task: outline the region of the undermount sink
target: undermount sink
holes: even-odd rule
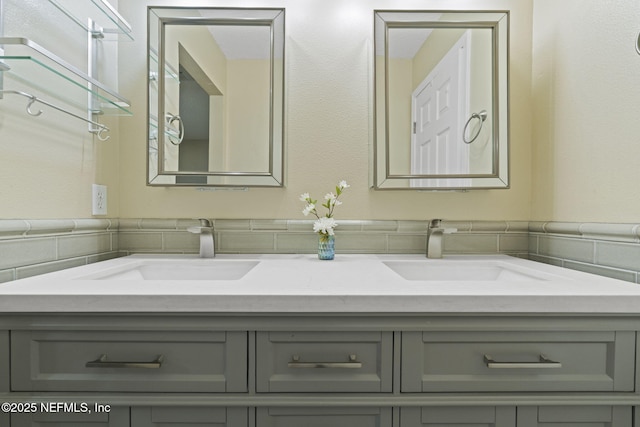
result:
[[[388,261],[382,262],[388,267],[406,280],[419,281],[521,281],[550,280],[545,274],[533,271],[523,271],[495,261],[481,262],[459,261],[439,261],[425,260],[423,261]]]
[[[146,260],[115,268],[110,269],[85,276],[78,277],[75,279],[122,280],[239,280],[257,265],[260,261],[246,260],[239,261],[227,260],[199,260],[190,262],[168,261],[152,261]]]

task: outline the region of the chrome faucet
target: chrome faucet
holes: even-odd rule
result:
[[[442,258],[443,240],[443,234],[450,234],[455,232],[458,230],[455,228],[442,228],[442,219],[434,219],[429,223],[427,242],[427,254],[426,254],[428,258]]]
[[[210,220],[202,218],[197,218],[200,222],[200,226],[196,226],[188,227],[187,230],[188,232],[200,235],[200,245],[199,254],[201,258],[211,258],[215,257],[215,248],[213,230],[213,226]]]

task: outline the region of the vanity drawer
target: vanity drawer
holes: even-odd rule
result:
[[[170,332],[74,331],[14,331],[11,335],[11,360],[12,368],[11,385],[13,391],[117,391],[140,392],[247,392],[247,332],[174,331]]]
[[[392,392],[392,368],[393,342],[392,332],[258,332],[256,336],[256,388],[258,392]]]
[[[545,391],[634,391],[634,376],[635,338],[633,332],[555,332],[406,332],[402,333],[401,391],[406,392],[435,392],[478,391],[496,392]]]

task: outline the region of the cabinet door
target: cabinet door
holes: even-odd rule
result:
[[[240,427],[248,427],[248,408],[204,407],[140,407],[138,408],[133,408],[131,413],[132,427]]]
[[[634,391],[634,377],[628,373],[634,371],[635,343],[635,334],[631,332],[595,331],[550,331],[544,332],[522,331],[496,332],[402,332],[402,361],[401,388],[403,392],[550,392],[573,391],[579,392],[598,391]]]
[[[247,392],[247,332],[187,331],[14,331],[11,336],[12,391],[158,392]]]
[[[517,423],[518,427],[593,427],[632,427],[632,407],[593,406],[544,406],[542,407],[519,407],[517,411]]]
[[[10,377],[10,359],[9,352],[10,346],[9,339],[9,335],[8,331],[0,331],[0,392],[8,392],[10,389],[10,385],[9,381]]]
[[[350,427],[388,427],[392,426],[392,412],[391,408],[354,408],[318,407],[308,408],[303,407],[299,408],[281,408],[257,408],[256,419],[256,427]]]
[[[515,407],[408,407],[400,409],[400,427],[462,427],[466,426],[473,427],[515,427],[516,423],[516,411]]]
[[[259,392],[391,392],[392,387],[393,341],[391,332],[257,332],[256,387]]]
[[[92,410],[89,412],[73,412],[69,407],[65,409],[60,407],[60,412],[44,412],[11,414],[11,427],[116,427],[130,427],[130,416],[128,407],[111,407],[109,412],[95,412]]]

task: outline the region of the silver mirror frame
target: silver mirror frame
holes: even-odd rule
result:
[[[179,187],[284,187],[285,153],[285,137],[284,133],[285,113],[284,97],[285,71],[285,8],[240,8],[148,6],[147,11],[147,69],[148,73],[147,98],[147,186]],[[270,29],[270,61],[269,170],[265,172],[235,171],[194,172],[188,171],[167,171],[164,167],[164,146],[169,137],[162,130],[157,118],[166,116],[164,92],[166,73],[173,73],[158,64],[165,64],[164,42],[166,25],[268,25]],[[207,183],[176,183],[178,176],[207,177]],[[218,17],[185,16],[189,10],[204,10],[219,14]],[[152,89],[151,84],[155,79],[157,86],[157,107],[154,109],[151,93]],[[152,54],[157,55],[157,68],[152,65]],[[157,131],[152,133],[152,123],[155,117]],[[181,17],[172,16],[171,11],[178,11]],[[158,41],[157,51],[151,40]],[[156,148],[150,143],[156,139]]]
[[[509,176],[509,19],[509,11],[463,11],[441,10],[374,10],[373,81],[373,138],[371,158],[371,186],[377,190],[465,191],[475,189],[508,189],[510,185]],[[389,107],[387,101],[389,97],[388,65],[389,59],[388,44],[390,28],[482,28],[491,29],[493,36],[492,50],[493,56],[492,61],[493,109],[488,116],[492,119],[493,137],[493,169],[490,174],[433,175],[392,174],[390,170],[389,155],[390,144],[389,129]],[[447,19],[437,21],[430,17],[434,14],[447,14]],[[384,61],[381,62],[375,57],[381,46],[384,50]],[[444,179],[454,185],[440,186],[440,183]],[[421,185],[414,186],[418,179]],[[378,91],[381,86],[384,90]]]

